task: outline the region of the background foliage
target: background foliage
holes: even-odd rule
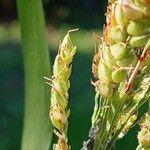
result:
[[[92,113],[94,102],[93,98],[94,96],[94,89],[90,83],[91,78],[92,80],[91,68],[92,58],[94,51],[94,42],[92,38],[92,32],[97,32],[95,33],[100,34],[105,20],[103,15],[106,11],[106,1],[94,0],[43,0],[45,15],[47,26],[49,45],[49,51],[53,61],[56,51],[58,47],[59,41],[69,29],[79,27],[81,30],[73,34],[72,38],[74,42],[78,47],[78,51],[74,60],[73,74],[71,78],[70,101],[70,106],[71,110],[69,130],[69,136],[70,142],[72,146],[72,150],[80,150],[82,143],[82,141],[86,139],[90,125],[90,118]],[[0,150],[19,150],[20,148],[22,126],[23,124],[24,86],[23,64],[21,48],[20,44],[20,40],[19,27],[17,21],[16,6],[14,0],[1,0],[0,3],[0,73]],[[128,150],[134,150],[137,144],[137,138],[136,140],[137,130],[136,132],[137,127],[135,127],[125,138],[117,143],[117,149]],[[146,108],[143,108],[142,112]]]

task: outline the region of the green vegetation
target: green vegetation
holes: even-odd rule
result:
[[[25,94],[25,108],[23,130],[23,134],[22,141],[21,150],[48,150],[50,145],[51,139],[51,127],[48,115],[49,105],[49,89],[45,85],[44,76],[50,76],[50,68],[49,61],[48,46],[45,29],[44,16],[42,6],[42,0],[18,0],[17,3],[19,18],[21,30],[21,42],[23,51],[24,69]]]
[[[0,149],[5,150],[51,150],[54,142],[54,150],[69,150],[71,145],[71,150],[76,150],[90,146],[95,150],[104,150],[113,149],[132,150],[137,148],[137,150],[144,150],[150,148],[149,132],[150,120],[150,112],[147,112],[147,106],[150,90],[150,59],[149,55],[150,41],[150,6],[150,0],[109,0],[106,16],[106,24],[103,29],[102,38],[99,29],[102,29],[104,12],[103,6],[107,4],[101,1],[96,1],[84,0],[74,1],[68,0],[67,2],[63,1],[39,0],[16,0],[16,6],[13,1],[9,1],[1,0],[0,5],[3,18],[1,22],[3,23],[3,19],[8,23],[0,25],[0,48],[1,52],[0,59],[1,66],[0,73],[0,97],[1,101],[0,104]],[[75,28],[80,28],[80,32],[75,32],[71,38],[73,42],[78,48],[75,56],[75,50],[70,39],[69,32],[63,41],[60,41],[68,31]],[[18,11],[14,17],[18,22],[11,23],[6,19],[14,7],[13,16],[16,8]],[[52,123],[54,126],[56,135],[52,140]],[[53,75],[51,78],[51,66],[50,61],[54,62]],[[135,121],[143,116],[140,122],[140,130]],[[46,82],[53,87],[51,89],[44,83]],[[131,126],[136,127],[128,133]],[[84,139],[88,141],[83,144]],[[117,140],[125,136],[122,140]],[[94,60],[91,59],[94,54]],[[91,84],[94,84],[95,90]],[[45,19],[47,25],[45,27]],[[62,43],[61,47],[58,46]],[[94,112],[92,116],[93,108]]]

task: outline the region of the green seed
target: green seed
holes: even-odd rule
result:
[[[118,68],[120,69],[115,70],[112,74],[112,78],[115,83],[119,83],[122,82],[127,79],[127,71],[124,69]]]
[[[125,55],[128,50],[126,46],[127,45],[121,42],[116,44],[115,44],[110,47],[112,56],[117,60],[122,59]]]
[[[142,47],[146,44],[150,37],[150,35],[143,35],[141,36],[135,36],[131,38],[129,43],[130,43],[131,46],[136,47]]]
[[[133,54],[128,54],[126,57],[120,60],[119,60],[116,62],[118,66],[121,66],[119,67],[124,66],[122,67],[128,66],[134,63],[136,59],[136,56]]]
[[[116,26],[111,28],[110,33],[110,37],[113,41],[117,43],[120,42],[124,42],[126,40],[127,36],[127,34],[125,30],[119,25]]]
[[[144,27],[142,22],[137,22],[134,21],[130,22],[130,23],[127,28],[128,35],[129,34],[135,36],[140,35],[145,33],[145,27]]]
[[[111,71],[108,66],[104,63],[100,62],[98,68],[98,76],[99,80],[108,82],[111,81],[112,81],[111,76]]]
[[[131,21],[127,28],[128,35],[129,34],[135,36],[141,35],[149,32],[150,30],[150,20],[148,19],[149,20],[135,21]]]
[[[110,98],[111,97],[113,92],[112,85],[108,84],[110,83],[105,82],[101,82],[98,87],[98,90],[101,96],[103,96],[105,98]]]

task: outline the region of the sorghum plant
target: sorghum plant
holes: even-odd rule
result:
[[[137,119],[138,110],[146,101],[147,103],[150,93],[150,0],[109,0],[106,15],[106,24],[104,27],[102,37],[94,36],[98,38],[98,47],[96,50],[93,60],[92,70],[95,79],[92,82],[95,88],[96,93],[95,96],[95,105],[92,117],[92,126],[89,133],[89,139],[85,142],[84,142],[82,150],[108,150],[112,149],[116,140],[124,136],[134,124]],[[52,86],[51,93],[51,98],[50,117],[55,129],[55,133],[58,137],[58,143],[54,145],[54,150],[66,150],[70,149],[68,142],[67,133],[68,123],[67,119],[69,115],[69,112],[67,108],[68,99],[69,77],[71,73],[71,68],[70,64],[75,53],[76,47],[73,46],[69,36],[69,31],[59,48],[58,54],[55,60],[52,79],[48,79],[53,83],[48,83]],[[141,130],[138,135],[139,143],[139,147],[136,149],[144,148],[149,146],[149,139],[146,138],[149,136],[149,115],[146,114],[141,124]]]
[[[50,116],[51,121],[55,128],[54,131],[55,133],[58,137],[58,143],[56,144],[54,144],[53,149],[56,150],[69,150],[70,148],[70,146],[68,144],[67,132],[68,128],[68,121],[69,113],[70,113],[67,107],[68,101],[68,90],[70,86],[69,78],[71,74],[71,70],[72,68],[71,63],[74,55],[76,51],[76,46],[74,47],[70,38],[69,33],[72,31],[76,31],[76,29],[74,30],[70,30],[64,38],[62,42],[59,47],[57,56],[56,56],[53,68],[53,72],[52,79],[47,79],[52,83],[47,83],[51,85],[51,97]]]
[[[92,83],[95,87],[96,94],[95,97],[95,105],[93,114],[92,119],[92,125],[91,129],[89,133],[89,138],[83,145],[83,150],[107,150],[112,149],[114,144],[116,140],[123,137],[134,123],[137,118],[138,109],[148,100],[150,92],[150,1],[142,0],[109,0],[106,16],[106,27],[104,25],[103,36],[99,38],[99,44],[93,60],[93,64],[92,69],[95,79]],[[142,129],[139,133],[138,137],[140,146],[146,146],[143,144],[150,141],[144,141],[145,143],[142,143],[144,138],[149,134],[149,129],[145,129],[143,126]]]

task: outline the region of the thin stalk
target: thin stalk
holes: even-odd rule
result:
[[[115,150],[115,143],[111,148],[111,150]]]
[[[106,118],[103,118],[102,116],[101,120],[100,125],[101,123],[100,128],[100,132],[97,136],[95,141],[94,150],[98,150],[103,148],[101,147],[104,147],[103,142],[104,144],[106,133],[107,135],[106,131],[107,133],[106,128],[106,120],[107,122]],[[103,116],[107,116],[108,110],[107,106],[108,104],[108,99],[105,99],[105,100],[102,107],[98,109],[102,109],[102,112]]]
[[[48,44],[46,38],[44,17],[42,5],[42,0],[17,0],[18,15],[19,17],[21,29],[22,39],[22,44],[24,64],[25,87],[25,113],[23,131],[22,143],[21,150],[48,150],[50,145],[51,137],[51,128],[48,116],[49,104],[49,87],[45,86],[44,76],[49,76],[50,74],[49,69],[50,71],[49,57],[48,48]]]
[[[93,127],[96,121],[99,114],[99,108],[98,110],[99,106],[100,101],[99,103],[100,100],[99,97],[99,93],[97,92],[96,91],[95,98],[95,102],[94,111],[92,117],[92,127]]]

